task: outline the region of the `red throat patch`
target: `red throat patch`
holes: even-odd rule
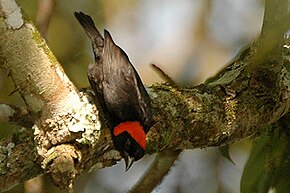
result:
[[[145,150],[146,148],[146,135],[143,128],[140,123],[136,121],[134,122],[126,121],[128,122],[125,122],[121,123],[114,128],[113,134],[116,136],[120,134],[125,131],[127,131],[136,142]]]

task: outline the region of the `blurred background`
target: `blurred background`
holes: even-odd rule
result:
[[[81,11],[91,16],[99,30],[108,29],[117,45],[123,48],[138,71],[144,83],[148,85],[162,81],[156,72],[150,68],[150,63],[156,64],[160,67],[180,85],[195,85],[201,83],[215,74],[233,58],[242,47],[254,41],[260,31],[262,24],[264,5],[264,1],[258,0],[185,0],[181,1],[171,0],[125,0],[121,1],[115,0],[108,1],[102,0],[76,0],[64,1],[42,0],[16,0],[21,6],[27,18],[41,28],[49,46],[63,67],[65,71],[78,88],[89,87],[86,74],[88,64],[93,61],[91,46],[86,35],[72,14],[76,11]],[[250,141],[244,140],[230,146],[230,152],[235,165],[220,155],[217,148],[209,148],[184,151],[171,170],[169,174],[154,192],[165,193],[188,193],[192,192],[203,193],[238,193],[240,180],[244,165],[249,155]],[[155,155],[147,155],[140,161],[136,162],[130,170],[126,173],[123,161],[112,167],[97,171],[78,177],[76,184],[76,192],[87,193],[102,192],[127,192],[137,181],[151,163]],[[6,71],[0,71],[0,103],[8,103],[18,105],[24,105],[17,93],[11,94],[15,89]],[[61,192],[58,190],[54,190],[46,177],[40,177],[29,181],[16,187],[8,192]],[[11,134],[11,126],[0,124],[0,138]],[[48,28],[41,26],[45,14],[51,14]]]

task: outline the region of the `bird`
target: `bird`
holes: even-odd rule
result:
[[[102,109],[107,127],[110,129],[114,147],[118,150],[125,161],[125,171],[129,170],[133,163],[144,156],[146,149],[146,135],[152,125],[152,112],[150,102],[150,98],[136,70],[130,61],[127,55],[119,46],[115,44],[109,31],[104,30],[104,38],[96,27],[92,18],[82,12],[75,12],[74,15],[91,41],[95,62],[89,65],[87,74],[89,82],[94,93],[96,101]]]

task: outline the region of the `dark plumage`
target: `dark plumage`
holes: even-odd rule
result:
[[[128,57],[124,51],[114,43],[110,34],[108,31],[104,30],[104,39],[95,26],[91,17],[81,12],[75,12],[75,16],[85,31],[92,43],[95,60],[94,64],[89,65],[88,70],[88,79],[99,103],[105,115],[106,122],[112,134],[112,138],[115,146],[120,152],[125,159],[127,170],[131,165],[133,163],[128,163],[128,159],[138,160],[144,155],[146,140],[145,134],[148,132],[151,126],[151,114],[150,99],[146,91],[136,70],[130,62]]]

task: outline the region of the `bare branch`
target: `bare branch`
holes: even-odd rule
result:
[[[177,160],[181,152],[182,151],[163,151],[156,156],[155,159],[146,172],[138,181],[136,185],[130,190],[130,193],[151,192],[160,184],[165,176],[169,173],[170,169],[175,161]]]
[[[151,66],[154,71],[156,71],[156,72],[160,77],[161,78],[166,82],[173,86],[177,86],[176,84],[170,76],[163,71],[160,67],[153,63],[152,62]]]

